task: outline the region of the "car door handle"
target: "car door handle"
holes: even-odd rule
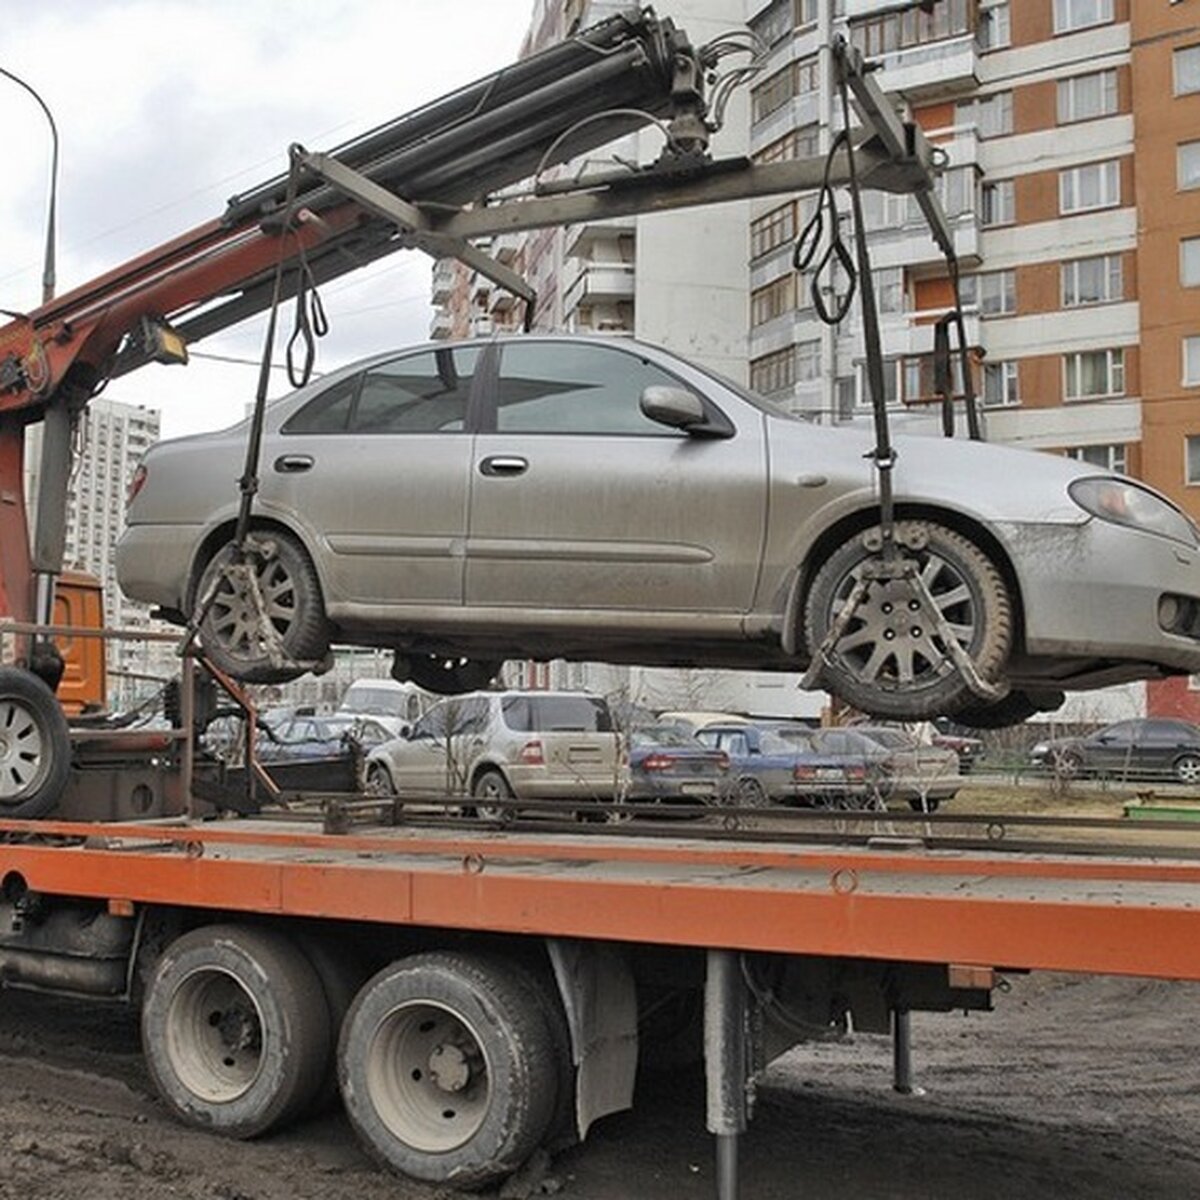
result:
[[[307,455],[290,454],[278,456],[273,465],[275,471],[279,473],[300,473],[311,469],[315,464],[314,458]]]
[[[480,474],[491,477],[502,477],[521,475],[528,469],[529,462],[521,456],[493,455],[482,460],[479,465]]]

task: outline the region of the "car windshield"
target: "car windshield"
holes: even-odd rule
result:
[[[381,716],[392,716],[401,717],[405,715],[408,697],[406,693],[384,688],[354,688],[347,693],[342,702],[341,708],[345,711]]]
[[[501,704],[505,723],[511,729],[518,732],[549,732],[562,731],[611,732],[613,727],[609,710],[604,699],[585,696],[506,696]]]
[[[812,736],[803,730],[772,730],[764,732],[761,741],[762,752],[770,754],[784,754],[805,753],[813,751]]]
[[[696,740],[678,727],[672,726],[659,726],[632,730],[630,735],[631,743],[636,746],[656,745],[669,746],[697,746]]]

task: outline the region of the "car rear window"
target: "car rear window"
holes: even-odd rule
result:
[[[558,731],[611,732],[613,728],[611,717],[607,704],[603,699],[583,696],[514,696],[504,698],[502,705],[503,718],[508,728],[518,732],[538,732],[545,733]]]

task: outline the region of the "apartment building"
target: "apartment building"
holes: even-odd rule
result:
[[[124,527],[126,494],[133,473],[147,449],[160,438],[160,414],[156,411],[99,397],[90,402],[81,415],[75,459],[68,492],[68,524],[63,566],[95,575],[103,585],[105,624],[114,628],[149,628],[149,607],[126,599],[116,584],[115,545]],[[137,695],[152,689],[153,680],[138,677],[174,673],[175,663],[166,661],[159,647],[143,643],[109,643],[110,705],[117,709],[127,706]],[[26,450],[26,492],[30,513],[36,511],[41,442],[41,425],[29,426]]]

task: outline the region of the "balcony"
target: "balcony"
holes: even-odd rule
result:
[[[583,304],[614,303],[633,300],[635,293],[635,271],[633,263],[584,263],[578,273],[565,289],[563,302],[565,311],[569,312]]]
[[[613,217],[572,225],[567,228],[565,239],[565,256],[572,258],[590,258],[599,242],[618,243],[622,238],[633,239],[635,235],[636,217]]]
[[[430,332],[430,337],[436,340],[445,339],[451,337],[453,333],[453,322],[449,313],[442,311],[435,313],[431,321]]]
[[[505,288],[498,286],[492,290],[488,306],[489,314],[503,314],[511,311],[517,303],[517,298]]]
[[[516,233],[503,233],[494,238],[492,248],[493,257],[503,265],[511,265],[517,258],[524,245],[524,235]]]
[[[847,15],[851,21],[850,40],[863,54],[883,67],[877,81],[885,92],[903,92],[908,98],[926,100],[962,93],[978,86],[979,51],[977,46],[975,5],[967,0],[942,0],[929,15],[912,5],[900,11],[888,11],[873,0],[848,0]]]
[[[434,263],[432,273],[432,303],[437,304],[443,304],[449,301],[453,293],[456,282],[456,272],[454,259],[439,259]]]
[[[482,337],[489,336],[496,330],[492,319],[490,315],[480,314],[472,317],[470,323],[470,332],[472,337]]]

